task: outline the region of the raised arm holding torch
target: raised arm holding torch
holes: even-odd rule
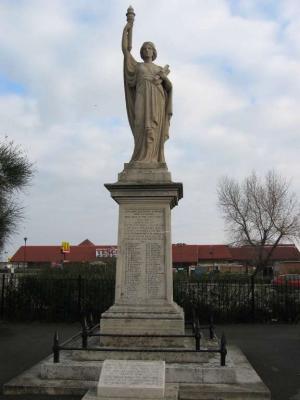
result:
[[[135,15],[134,10],[132,6],[129,6],[129,7],[126,14],[127,20],[128,23],[131,24],[131,28],[128,31],[128,44],[127,48],[129,52],[131,51],[132,47],[132,28],[134,21],[134,19]]]

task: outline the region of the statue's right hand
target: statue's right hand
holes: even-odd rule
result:
[[[132,29],[133,25],[133,23],[129,21],[129,23],[128,21],[124,28],[124,31],[127,32],[131,29]]]

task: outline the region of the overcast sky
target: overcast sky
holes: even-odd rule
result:
[[[136,15],[133,37],[133,54],[138,60],[141,43],[147,40],[155,42],[158,52],[157,65],[170,64],[174,93],[174,113],[171,123],[170,138],[165,147],[166,160],[174,182],[184,182],[184,197],[172,213],[172,241],[201,244],[227,243],[223,221],[217,208],[216,187],[218,180],[225,174],[240,179],[255,170],[261,175],[271,168],[291,180],[293,190],[300,195],[300,0],[148,0],[136,0],[132,2]],[[0,135],[21,145],[35,165],[36,173],[31,185],[20,198],[25,217],[6,249],[6,256],[11,256],[23,242],[24,236],[28,237],[28,244],[59,244],[62,240],[77,244],[87,238],[97,244],[116,244],[118,207],[102,184],[117,181],[117,174],[130,159],[133,148],[133,138],[128,124],[123,89],[121,37],[129,0],[100,0],[96,1],[74,0],[0,0]]]

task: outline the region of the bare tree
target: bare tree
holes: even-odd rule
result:
[[[24,153],[19,146],[14,145],[14,143],[6,140],[0,142],[0,252],[2,250],[6,240],[16,231],[17,225],[22,215],[22,208],[18,203],[16,199],[16,193],[28,185],[33,175],[33,167]]]
[[[227,225],[226,229],[231,237],[232,244],[238,246],[245,245],[252,246],[253,262],[256,267],[254,275],[263,270],[268,265],[275,250],[279,243],[283,241],[290,242],[300,237],[300,212],[299,203],[295,194],[290,192],[290,186],[288,181],[277,174],[273,171],[269,171],[262,180],[254,172],[240,183],[233,179],[228,177],[222,178],[218,185],[218,204],[222,212]]]

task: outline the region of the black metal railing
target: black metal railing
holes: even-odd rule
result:
[[[300,322],[300,282],[296,280],[282,285],[275,284],[269,280],[258,279],[252,279],[247,277],[239,280],[225,279],[220,280],[216,279],[206,280],[202,280],[194,282],[182,281],[174,282],[174,298],[176,302],[184,308],[186,318],[192,318],[190,304],[194,305],[201,320],[207,320],[210,315],[214,315],[214,319],[219,323],[238,322],[251,322],[255,321],[262,322],[277,320],[287,322]]]
[[[81,321],[82,329],[76,334],[61,344],[59,343],[58,332],[55,331],[53,343],[53,363],[60,363],[60,351],[78,351],[82,350],[86,351],[105,352],[136,352],[161,353],[161,352],[168,353],[220,353],[220,366],[226,366],[226,360],[227,350],[225,334],[223,333],[220,341],[217,347],[216,346],[208,348],[201,347],[201,340],[202,336],[201,329],[210,329],[210,337],[216,338],[214,328],[211,323],[207,326],[201,327],[200,324],[199,319],[192,321],[193,329],[193,334],[160,335],[156,334],[106,334],[100,332],[100,323],[92,326],[87,323],[88,319],[84,316]],[[165,347],[155,348],[145,347],[141,348],[125,347],[89,346],[88,341],[89,337],[102,337],[125,338],[152,338],[156,339],[163,338],[194,338],[194,349],[180,348],[171,348]],[[81,336],[81,346],[72,345],[70,347],[69,344],[80,338]],[[99,329],[99,333],[95,333],[95,329]],[[90,318],[90,324],[93,322]]]
[[[300,322],[300,282],[297,286],[297,281],[288,281],[283,284],[277,284],[259,279],[244,278],[235,280],[200,280],[195,282],[185,281],[174,281],[174,300],[185,310],[185,319],[193,320],[191,304],[195,308],[201,323],[206,322],[212,314],[216,323],[263,321],[277,320],[288,322]],[[65,321],[78,321],[82,312],[100,315],[113,304],[115,283],[113,278],[90,277],[64,278],[66,277],[45,278],[38,275],[14,274],[1,274],[0,279],[0,319],[16,320]]]
[[[82,312],[88,312],[98,316],[113,304],[114,296],[114,279],[84,278],[80,276],[76,278],[44,278],[37,275],[3,274],[0,278],[0,319],[17,320],[61,321],[78,321]]]

